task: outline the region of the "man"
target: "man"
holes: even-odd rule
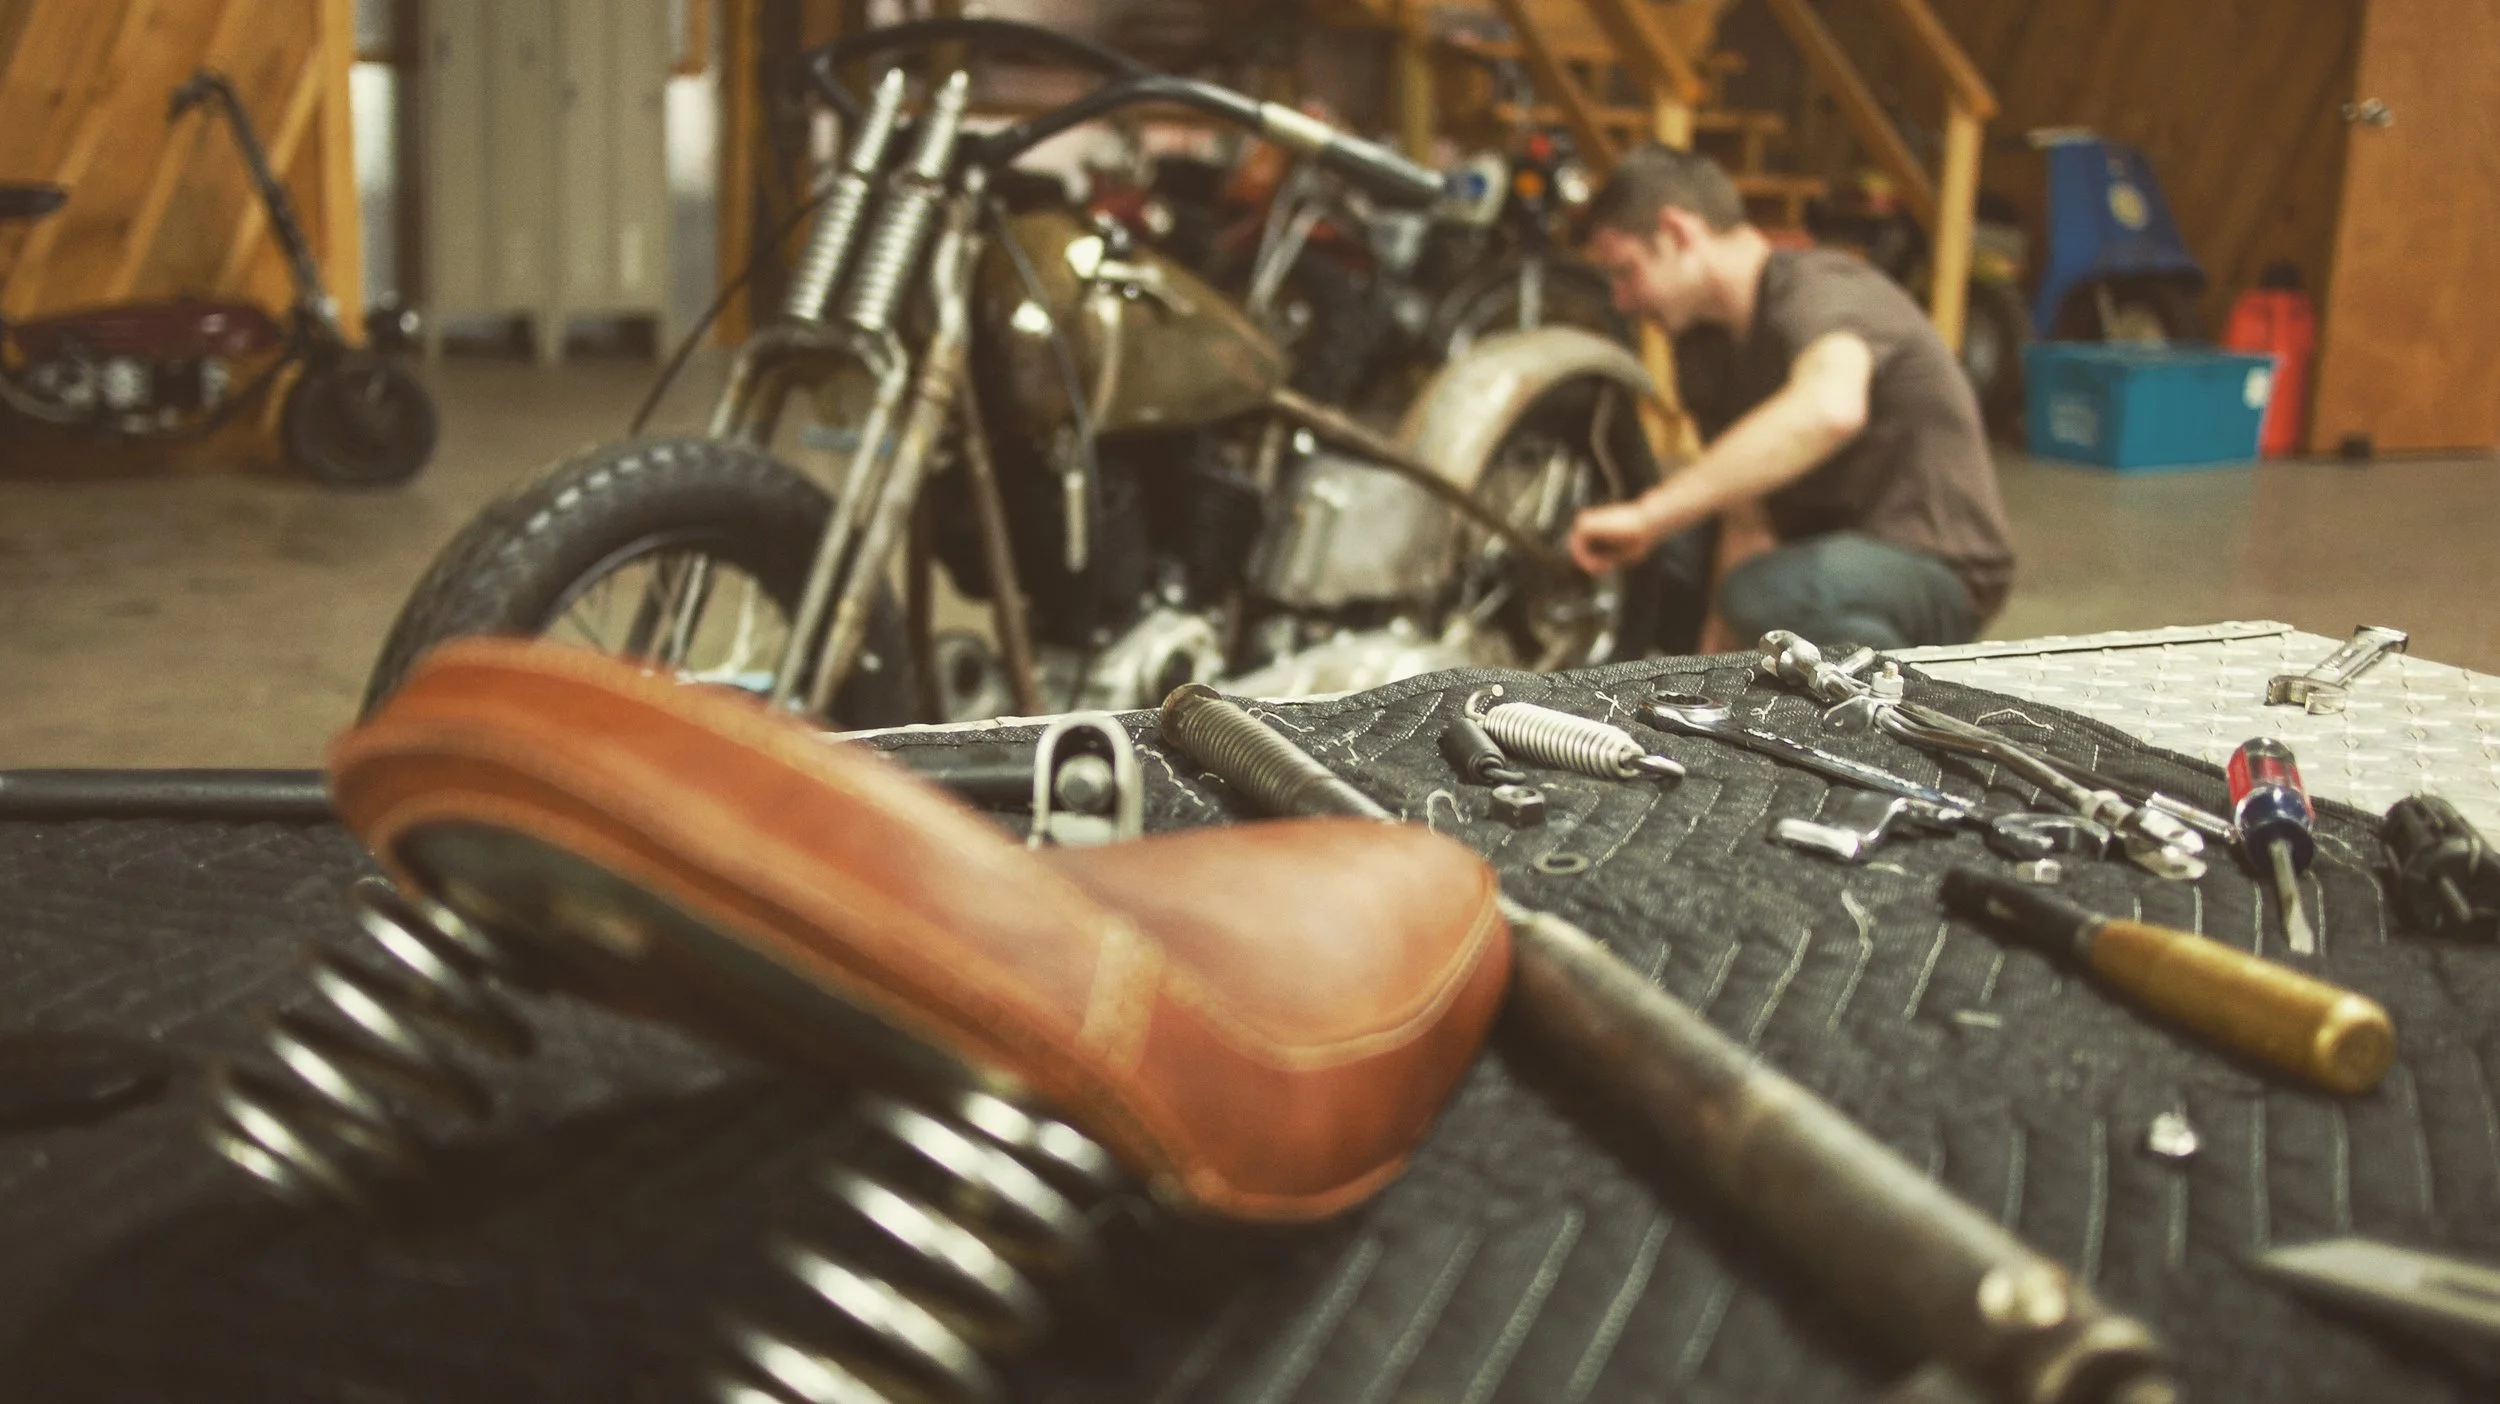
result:
[[[1610,279],[1617,308],[1679,334],[1724,328],[1726,406],[1700,417],[1711,438],[1704,452],[1635,500],[1584,510],[1575,521],[1569,550],[1592,573],[1633,565],[1654,552],[1668,592],[1656,642],[1669,652],[1692,652],[1702,639],[1723,518],[1745,522],[1758,501],[1777,544],[1729,568],[1718,582],[1717,612],[1741,646],[1774,627],[1820,642],[1896,647],[1965,642],[2002,603],[2014,563],[1978,406],[1957,362],[1905,291],[1861,260],[1838,252],[1775,250],[1747,219],[1728,175],[1707,158],[1653,145],[1629,153],[1590,204],[1587,255]]]

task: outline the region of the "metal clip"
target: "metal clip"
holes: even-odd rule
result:
[[[1033,780],[1032,821],[1027,846],[1092,846],[1135,839],[1142,833],[1142,771],[1127,732],[1110,713],[1072,713],[1053,722],[1037,743]]]

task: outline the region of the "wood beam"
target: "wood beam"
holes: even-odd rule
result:
[[[320,93],[316,107],[319,210],[316,245],[327,290],[341,308],[341,329],[350,345],[361,343],[364,334],[365,278],[361,197],[355,170],[351,78],[355,55],[355,0],[319,0],[317,50],[320,60]]]
[[[1688,109],[1701,104],[1705,86],[1687,56],[1666,35],[1644,0],[1581,0],[1615,46],[1618,58],[1639,85],[1661,100],[1669,98]]]
[[[1949,94],[1983,124],[1998,113],[2000,107],[1991,87],[1925,0],[1879,0],[1878,8],[1910,50],[1924,61],[1944,84]]]
[[[1930,305],[1932,322],[1949,350],[1960,353],[1967,307],[1967,286],[1972,263],[1976,203],[1984,121],[1956,96],[1948,97],[1941,193],[1932,241]]]
[[[671,70],[672,76],[698,76],[707,71],[711,63],[712,35],[715,7],[722,0],[685,0],[684,24]]]
[[[1599,117],[1595,104],[1558,56],[1550,40],[1532,14],[1528,0],[1495,0],[1496,8],[1500,10],[1520,42],[1536,87],[1549,94],[1561,107],[1582,160],[1600,177],[1615,164],[1618,152]]]
[[[133,293],[180,181],[191,160],[199,154],[205,117],[198,108],[183,117],[183,132],[170,134],[157,151],[147,187],[133,213],[123,242],[122,257],[104,287],[105,301],[125,299]],[[213,63],[230,39],[241,8],[239,0],[222,0],[202,55],[202,64]]]
[[[1805,0],[1766,0],[1769,9],[1786,30],[1815,80],[1836,99],[1854,134],[1873,160],[1895,183],[1901,200],[1921,226],[1932,231],[1937,221],[1938,199],[1935,185],[1827,25]]]
[[[271,167],[283,180],[293,163],[324,89],[325,46],[317,42],[305,55],[284,104],[278,123],[270,131],[268,151]],[[227,293],[239,289],[268,224],[264,203],[255,197],[247,199],[237,211],[235,223],[212,286]],[[135,276],[137,260],[126,259],[128,270]],[[326,9],[331,0],[317,0]]]
[[[1431,164],[1437,126],[1436,94],[1427,17],[1418,0],[1399,0],[1395,21],[1397,30],[1397,91],[1400,119],[1400,143],[1405,156],[1419,163]]]
[[[72,135],[47,178],[50,183],[74,188],[94,158],[110,109],[109,98],[121,81],[125,63],[152,10],[154,0],[127,0],[111,39],[93,73],[73,120]],[[36,303],[46,275],[50,252],[66,221],[58,216],[36,223],[12,265],[6,300],[0,310],[21,316]]]
[[[724,288],[743,273],[754,251],[763,119],[758,30],[763,0],[723,0],[722,60],[717,92],[721,108],[716,250],[719,282]],[[733,346],[746,339],[753,327],[750,293],[743,289],[728,300],[717,323],[716,340]]]

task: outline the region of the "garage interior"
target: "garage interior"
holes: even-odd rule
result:
[[[2042,155],[2024,139],[2037,128],[2093,129],[2145,152],[2205,270],[2199,324],[2221,328],[2236,298],[2279,262],[2302,270],[2318,311],[2318,396],[2297,455],[2228,468],[2146,478],[2043,465],[2000,432],[2001,481],[2023,564],[1989,638],[2032,637],[2220,619],[2281,619],[2339,636],[2358,623],[2394,622],[2429,654],[2470,668],[2500,668],[2500,606],[2476,586],[2494,511],[2491,445],[2500,440],[2500,320],[2478,313],[2473,270],[2487,265],[2491,169],[2486,103],[2443,68],[2459,39],[2415,36],[2385,6],[1940,3],[1933,10],[1959,62],[1995,97],[1978,156],[1978,189],[2003,200],[2018,228],[2040,230]],[[278,460],[269,435],[238,427],[201,446],[23,437],[0,475],[0,555],[13,609],[0,642],[5,754],[21,765],[307,765],[360,699],[377,641],[425,563],[487,501],[572,449],[617,436],[651,374],[636,348],[681,327],[743,266],[758,215],[787,187],[766,178],[774,137],[762,97],[723,105],[724,73],[760,77],[771,45],[821,41],[858,17],[831,3],[723,11],[707,3],[633,21],[668,27],[647,36],[645,85],[665,84],[669,265],[646,315],[573,319],[580,346],[551,367],[502,327],[421,366],[441,402],[443,439],[430,468],[383,499],[320,492]],[[267,302],[283,297],[284,271],[215,137],[156,129],[155,102],[205,56],[252,80],[338,296],[404,299],[457,331],[462,302],[438,312],[423,292],[420,129],[404,106],[368,97],[365,127],[307,18],[354,24],[352,97],[419,91],[424,24],[417,6],[104,5],[0,17],[11,131],[6,176],[86,185],[60,222],[0,230],[6,307],[17,318],[139,292],[243,290]],[[1692,44],[1696,139],[1757,166],[1763,215],[1798,224],[1813,193],[1875,168],[1842,104],[1787,26],[1804,12],[1920,172],[1933,168],[1946,91],[1880,4],[1655,5]],[[1495,31],[1492,7],[1260,7],[1272,34],[1255,41],[1188,5],[1067,4],[1034,12],[1079,32],[1140,38],[1155,58],[1203,61],[1251,48],[1268,80],[1295,85],[1336,103],[1356,127],[1387,136],[1418,116],[1398,104],[1403,61],[1433,75],[1435,105],[1485,105],[1471,74],[1428,36]],[[1654,119],[1609,35],[1573,0],[1540,19],[1575,95],[1610,144]],[[699,351],[658,426],[698,425],[741,329],[742,303]],[[2344,108],[2406,83],[2422,116],[2401,126],[2355,125]],[[1539,119],[1582,138],[1562,100],[1541,94]],[[2344,458],[2345,440],[2366,436],[2369,459]]]
[[[0,1377],[87,1399],[2407,1401],[2489,1398],[2500,1301],[2500,0],[0,0]],[[1713,620],[1698,650],[1633,640],[1617,574],[1573,573],[1570,515],[1700,461],[1736,421],[1706,358],[1720,352],[1610,305],[1588,193],[1653,146],[1710,157],[1778,257],[1834,248],[1873,267],[1912,301],[1969,381],[2017,564],[1976,636],[1858,651]],[[961,1296],[843,1301],[830,1197],[869,1222],[861,1120],[943,1104],[990,1160],[1081,1207],[1115,1283],[1038,1330]],[[503,616],[479,602],[525,540],[587,492],[712,444],[775,481],[743,511],[794,541],[702,557],[712,518],[636,528]],[[1356,540],[1511,571],[1455,612],[1534,617],[1490,650],[1414,601],[1295,596]],[[1144,846],[1280,815],[1410,821],[1131,875],[1059,861],[1112,836]],[[1520,441],[1574,413],[1599,493],[1520,527],[1483,494]],[[1121,453],[1193,483],[1128,510],[1219,542],[1140,566],[1128,616],[1067,584],[1118,568]],[[550,634],[724,688],[657,703],[634,683],[420,635]],[[738,707],[857,734],[822,771],[743,788]],[[1440,1037],[1444,1063],[1322,1089],[1310,1069]],[[1379,1162],[1325,1191],[1244,1188],[1298,1152]],[[1050,127],[1089,96],[1153,74],[1230,96],[1163,97]],[[1577,726],[1581,758],[1498,723],[1496,686]],[[1185,735],[1183,695],[1221,690],[1256,741]],[[624,580],[636,644],[560,624]],[[1262,1043],[1257,1096],[1189,1102],[1242,1045]],[[1242,773],[1239,747],[1284,745],[1328,797]],[[987,1234],[1011,1195],[969,1175],[938,1195]],[[925,195],[924,223],[875,306],[875,248]],[[411,811],[538,845],[430,849]],[[854,177],[864,222],[844,255],[813,262]],[[1059,229],[1040,274],[998,257],[1015,230]],[[1516,392],[1482,441],[1432,436]],[[1349,1003],[1407,1012],[1329,1043]],[[1038,1008],[1081,983],[1062,1046]],[[1174,1052],[1175,1009],[1219,1031]]]

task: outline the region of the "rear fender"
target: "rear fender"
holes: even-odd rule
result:
[[[1552,391],[1574,381],[1593,380],[1622,386],[1638,401],[1655,398],[1656,389],[1638,358],[1621,344],[1579,328],[1554,326],[1490,335],[1476,342],[1466,353],[1443,364],[1411,404],[1398,431],[1401,444],[1455,486],[1472,493],[1496,449],[1520,419]]]

